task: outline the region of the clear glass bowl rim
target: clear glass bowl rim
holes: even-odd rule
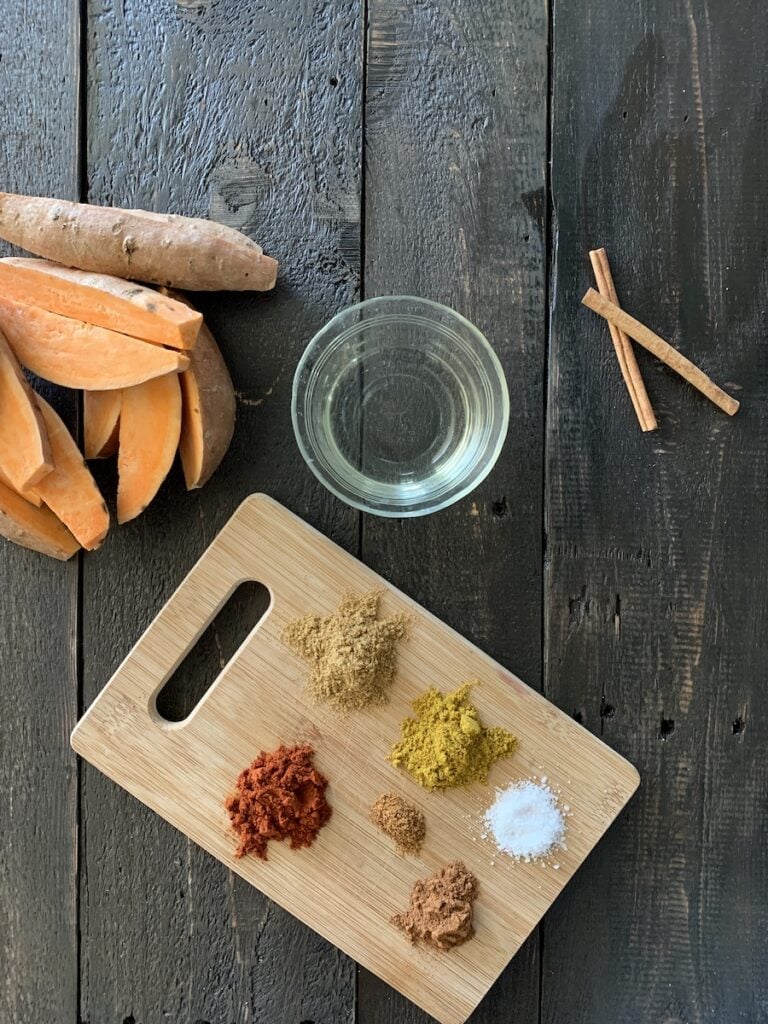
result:
[[[385,295],[366,299],[340,310],[314,334],[301,355],[293,377],[291,405],[291,417],[295,439],[304,461],[318,480],[342,502],[360,511],[386,518],[414,518],[434,513],[450,506],[469,494],[486,478],[495,466],[507,436],[510,413],[509,391],[501,362],[485,336],[471,321],[450,307],[436,301],[410,295]],[[501,395],[501,419],[494,446],[479,469],[466,477],[464,484],[428,506],[408,507],[381,507],[364,494],[346,493],[335,486],[334,481],[317,467],[313,453],[305,445],[299,421],[299,399],[300,383],[306,371],[307,365],[322,347],[331,343],[339,333],[338,326],[341,321],[362,309],[388,305],[410,304],[425,307],[429,319],[429,311],[451,318],[465,328],[488,360],[499,386]],[[307,381],[312,378],[309,370]]]

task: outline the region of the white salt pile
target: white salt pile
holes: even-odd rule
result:
[[[565,823],[554,794],[548,785],[525,781],[510,786],[504,790],[498,790],[496,799],[485,815],[484,822],[494,838],[500,850],[514,857],[528,861],[543,857],[555,847],[562,845],[565,833]]]

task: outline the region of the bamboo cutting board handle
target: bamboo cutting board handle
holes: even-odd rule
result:
[[[253,500],[253,496],[245,500],[172,595],[122,664],[117,675],[125,695],[141,705],[157,723],[165,727],[178,728],[160,717],[155,708],[156,696],[216,615],[240,584],[255,579],[254,572],[257,568],[247,557],[231,558],[239,521]],[[259,580],[269,586],[266,579]]]

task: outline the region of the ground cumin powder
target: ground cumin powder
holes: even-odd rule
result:
[[[239,775],[235,792],[225,800],[225,806],[239,841],[235,856],[239,858],[252,851],[262,859],[267,860],[267,844],[269,840],[289,840],[292,849],[310,846],[321,828],[330,819],[332,810],[325,798],[327,779],[312,765],[313,749],[306,744],[291,747],[281,746],[271,753],[263,752]]]
[[[310,615],[289,623],[282,634],[284,642],[311,665],[307,689],[312,699],[318,702],[328,702],[337,712],[346,713],[386,702],[388,688],[394,679],[396,664],[396,643],[407,636],[410,620],[403,612],[382,621],[377,618],[381,591],[373,591],[362,595],[346,594],[335,614],[324,618]]]
[[[392,749],[388,759],[394,766],[404,768],[424,787],[431,790],[467,785],[474,781],[487,782],[489,770],[496,760],[511,756],[517,745],[516,737],[501,727],[486,728],[482,725],[478,712],[469,699],[470,688],[477,683],[466,683],[453,692],[445,695],[432,687],[412,703],[415,717],[404,720],[401,725],[401,739]]]
[[[398,851],[404,854],[419,853],[426,834],[426,824],[424,816],[419,809],[399,795],[392,793],[386,793],[379,797],[372,806],[370,814],[372,822],[394,842]]]
[[[448,950],[463,943],[473,936],[472,917],[473,902],[477,895],[478,881],[462,861],[455,861],[445,866],[428,878],[417,881],[412,887],[408,911],[391,917],[391,923],[402,929],[412,943],[422,942],[439,950]]]

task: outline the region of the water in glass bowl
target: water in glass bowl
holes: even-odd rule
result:
[[[479,482],[494,462],[506,431],[508,397],[498,361],[482,335],[450,309],[418,299],[373,299],[341,314],[318,335],[300,364],[294,387],[294,423],[301,448],[315,473],[337,494],[354,505],[385,515],[417,515],[445,506]]]

